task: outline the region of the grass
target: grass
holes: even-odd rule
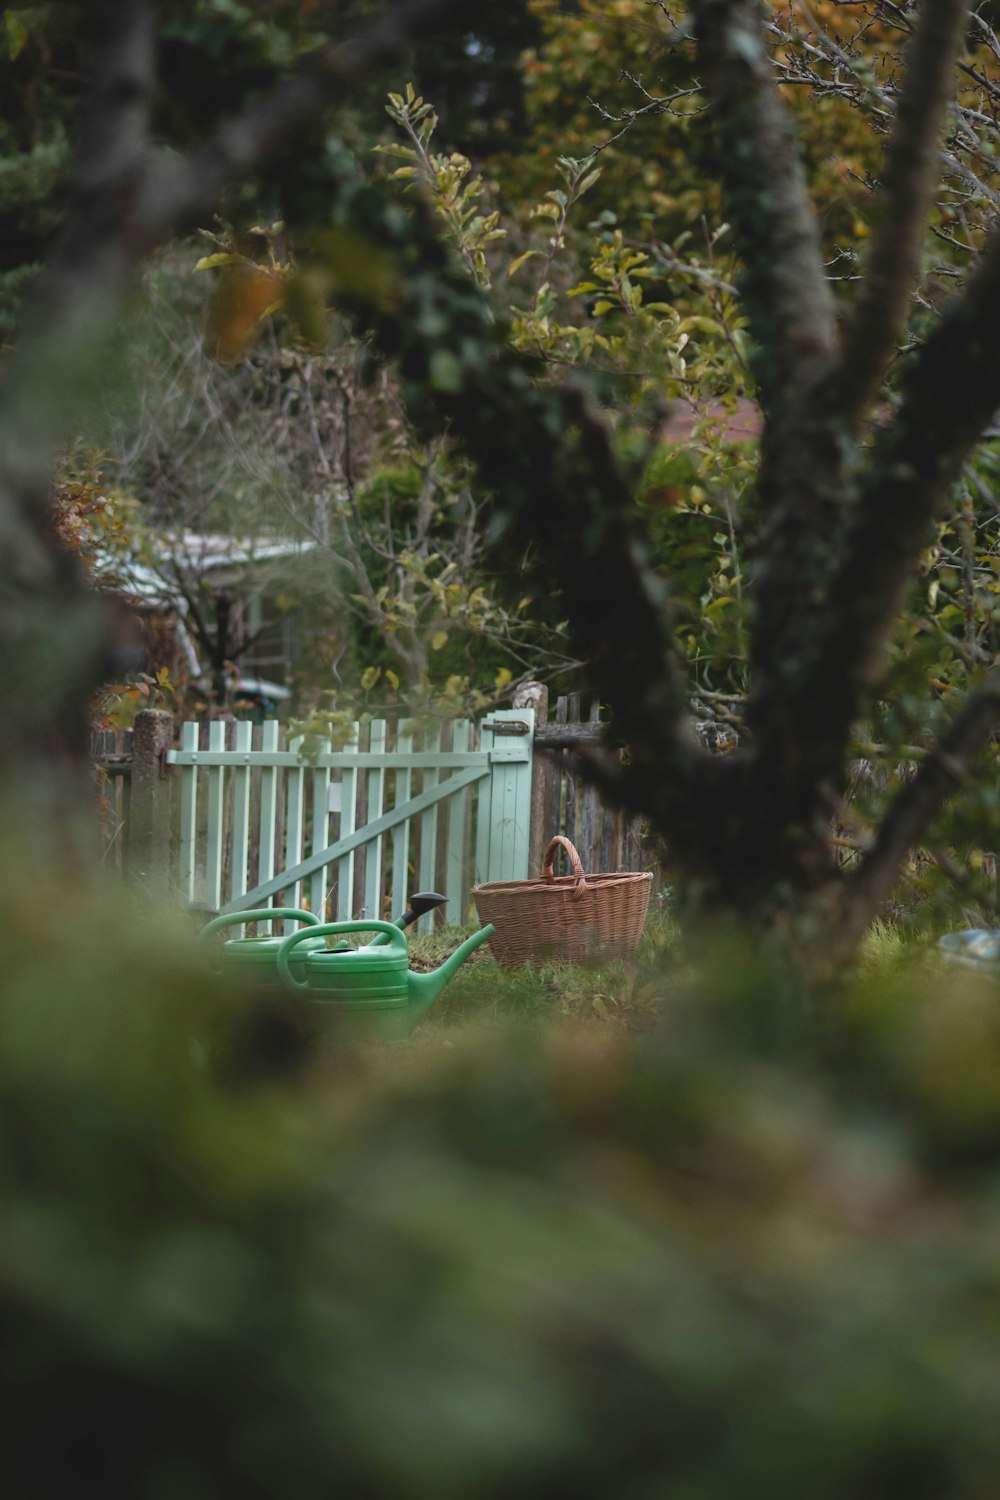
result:
[[[488,946],[475,953],[457,973],[422,1023],[419,1032],[427,1041],[444,1038],[464,1027],[514,1022],[542,1026],[575,1021],[641,1032],[654,1024],[672,987],[679,987],[690,978],[690,966],[680,957],[679,930],[671,914],[668,894],[654,895],[641,945],[635,957],[585,965],[542,963],[504,969],[491,955]],[[916,976],[938,965],[932,933],[920,933],[912,923],[878,918],[866,936],[858,956],[857,974],[864,982],[900,979],[908,972]],[[456,927],[411,937],[411,965],[419,970],[438,966],[469,933]],[[968,925],[956,912],[952,927]]]
[[[487,946],[477,951],[458,971],[419,1024],[406,1050],[417,1064],[438,1048],[475,1043],[477,1036],[501,1038],[511,1027],[535,1034],[540,1045],[559,1037],[559,1045],[572,1046],[572,1036],[601,1045],[652,1031],[672,999],[691,995],[695,961],[682,953],[679,928],[672,914],[668,892],[654,894],[640,948],[634,957],[584,965],[541,963],[506,969],[497,963]],[[911,921],[876,920],[862,944],[855,973],[858,994],[880,993],[886,987],[917,993],[927,984],[942,986],[941,963],[934,949],[935,931],[919,933]],[[468,935],[468,929],[442,927],[429,934],[410,934],[410,965],[417,970],[435,969]],[[709,954],[710,984],[722,993],[753,982],[742,971],[740,958],[734,951],[730,964],[722,951]],[[954,979],[953,969],[943,976],[949,985]],[[956,914],[953,926],[967,925]]]
[[[862,973],[875,975],[894,971],[903,963],[915,957],[925,945],[903,931],[898,924],[879,918],[874,922],[863,940],[859,954],[859,967]]]
[[[588,1021],[636,1029],[651,1026],[659,1010],[663,992],[663,977],[678,935],[665,900],[651,907],[640,949],[633,959],[616,958],[605,962],[582,965],[543,963],[504,969],[484,947],[472,956],[446,987],[421,1028],[429,1041],[432,1033],[445,1034],[472,1023],[484,1024],[514,1021],[544,1025],[554,1021]],[[452,952],[466,934],[455,928],[442,928],[429,935],[418,935],[411,940],[411,964],[418,968],[433,968]]]

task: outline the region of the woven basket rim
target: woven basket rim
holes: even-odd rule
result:
[[[572,888],[577,884],[575,876],[560,876],[549,882],[538,877],[521,880],[485,882],[475,885],[472,892],[498,893],[502,891],[511,895],[545,892],[555,895]],[[653,882],[652,872],[632,872],[622,871],[587,875],[584,889],[592,889],[610,883],[623,884],[628,882],[643,883]]]

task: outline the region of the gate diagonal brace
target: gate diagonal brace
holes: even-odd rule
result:
[[[404,803],[332,845],[262,883],[253,890],[234,899],[222,908],[226,914],[261,905],[263,901],[314,874],[327,865],[391,830],[396,826],[471,785],[488,775],[487,764],[480,767],[462,771]]]

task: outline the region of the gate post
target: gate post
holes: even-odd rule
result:
[[[559,830],[546,827],[551,785],[555,768],[552,755],[544,753],[533,743],[528,854],[529,872],[533,875],[540,873],[544,854],[551,834]],[[529,682],[521,685],[513,694],[512,705],[515,710],[534,709],[534,729],[548,724],[549,691],[547,685],[539,682]]]
[[[531,811],[532,761],[535,716],[532,707],[496,712],[480,725],[480,746],[488,754],[491,774],[480,794],[475,874],[477,882],[526,879],[529,872],[529,835]]]
[[[148,886],[167,881],[170,848],[170,783],[165,756],[172,744],[174,716],[165,710],[147,709],[136,714],[133,730],[131,786],[128,814],[128,871],[130,879]]]

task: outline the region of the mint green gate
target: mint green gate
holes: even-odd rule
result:
[[[279,723],[183,724],[180,749],[167,754],[180,776],[179,885],[186,906],[208,912],[233,912],[269,905],[303,907],[336,920],[400,914],[412,889],[440,888],[447,896],[446,921],[458,924],[470,919],[473,883],[527,877],[534,718],[532,709],[496,711],[478,725],[462,719],[421,729],[381,721],[355,725],[348,743],[302,759],[300,740],[285,744]]]

